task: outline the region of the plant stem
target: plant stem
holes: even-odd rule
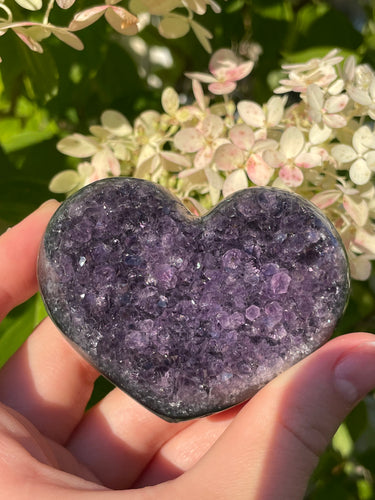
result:
[[[49,0],[48,6],[43,19],[43,24],[48,24],[49,20],[49,16],[52,9],[54,5],[54,1],[56,0]]]

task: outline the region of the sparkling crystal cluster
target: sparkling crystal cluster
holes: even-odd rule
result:
[[[41,291],[49,314],[66,337],[109,379],[152,411],[169,420],[183,420],[216,412],[246,400],[268,381],[315,349],[330,337],[347,301],[349,286],[347,259],[341,243],[330,223],[313,205],[297,195],[270,188],[251,188],[235,193],[202,218],[192,216],[179,201],[158,185],[134,178],[111,178],[91,184],[67,200],[58,210],[49,224],[41,247],[38,270]]]

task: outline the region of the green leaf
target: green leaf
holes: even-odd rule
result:
[[[341,453],[342,458],[348,458],[352,454],[353,450],[353,441],[345,423],[342,423],[336,432],[332,440],[332,445],[333,449]]]
[[[23,304],[14,309],[3,321],[0,325],[0,368],[9,358],[20,347],[40,321],[47,315],[41,298],[39,294],[37,294]]]

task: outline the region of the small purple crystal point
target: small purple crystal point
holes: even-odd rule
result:
[[[68,199],[57,211],[48,225],[40,251],[38,271],[41,292],[49,314],[60,329],[82,354],[110,380],[149,409],[168,420],[176,421],[194,418],[225,409],[248,399],[268,381],[314,350],[329,338],[346,305],[349,291],[348,265],[344,249],[336,232],[327,219],[310,203],[297,195],[270,188],[251,188],[235,193],[202,218],[193,217],[179,201],[158,185],[134,178],[112,178],[91,184]]]

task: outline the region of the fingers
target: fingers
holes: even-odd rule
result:
[[[46,436],[60,443],[65,442],[82,417],[86,406],[92,392],[94,382],[99,373],[78,355],[48,318],[37,327],[33,333],[22,346],[4,366],[0,372],[0,401],[19,412],[27,418]]]
[[[162,445],[166,441],[191,424],[191,422],[175,423],[168,423],[146,409],[118,389],[114,390],[88,412],[73,434],[67,445],[68,449],[76,456],[79,461],[89,467],[105,486],[115,489],[124,489],[130,487]]]
[[[318,457],[327,445],[341,422],[359,400],[375,386],[375,348],[374,337],[368,334],[353,334],[337,338],[275,379],[256,395],[239,413],[232,423],[202,459],[177,481],[186,495],[180,498],[251,498],[255,500],[270,500],[275,498],[302,499],[309,478],[318,461]]]
[[[33,213],[17,225],[6,232],[0,237],[0,320],[13,308],[30,297],[37,291],[36,262],[42,235],[50,218],[58,206],[58,202],[54,200],[49,200]]]

